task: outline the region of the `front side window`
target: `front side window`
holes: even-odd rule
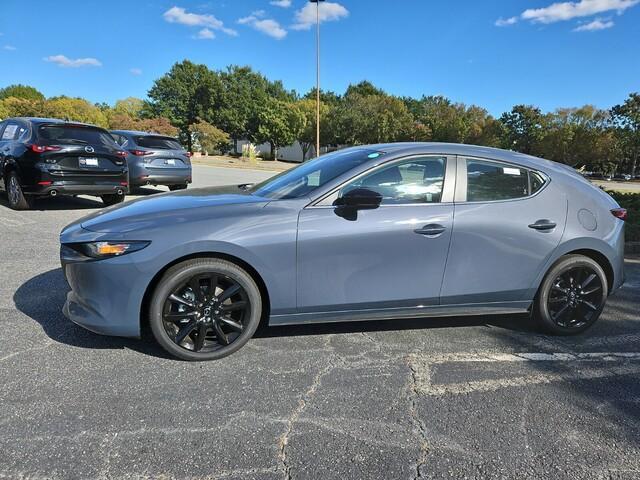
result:
[[[428,203],[437,203],[441,201],[444,181],[446,158],[442,157],[422,157],[404,161],[380,168],[355,180],[341,190],[340,197],[352,190],[358,188],[362,188],[378,192],[382,197],[382,205]]]
[[[510,165],[493,162],[489,162],[467,159],[467,201],[471,202],[515,199],[525,197],[529,195],[529,179],[528,170]]]

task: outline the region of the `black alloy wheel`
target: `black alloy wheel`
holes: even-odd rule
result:
[[[542,284],[534,305],[534,314],[545,329],[551,333],[566,335],[579,333],[590,327],[598,318],[604,308],[608,293],[608,285],[606,276],[601,266],[591,258],[580,255],[567,255],[560,260],[547,274]]]
[[[180,358],[188,360],[206,360],[220,358],[234,352],[246,343],[253,334],[259,323],[261,311],[261,300],[259,290],[250,275],[238,266],[225,260],[213,259],[197,259],[182,263],[168,270],[158,286],[151,304],[151,327],[157,340],[167,351]]]

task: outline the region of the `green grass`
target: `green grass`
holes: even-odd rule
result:
[[[626,193],[615,191],[607,191],[619,204],[623,208],[627,209],[628,215],[625,230],[625,238],[627,242],[635,242],[640,241],[640,193]]]

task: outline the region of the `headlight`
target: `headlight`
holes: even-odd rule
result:
[[[75,243],[61,244],[61,259],[69,261],[83,261],[105,259],[120,256],[140,250],[151,244],[147,241],[132,241],[116,242],[102,241],[99,242]]]

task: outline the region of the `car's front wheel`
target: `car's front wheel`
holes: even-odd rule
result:
[[[262,301],[260,291],[254,280],[244,269],[229,261],[212,258],[199,258],[186,261],[169,268],[156,287],[149,305],[149,321],[154,337],[161,346],[172,355],[185,360],[210,360],[222,358],[236,351],[248,342],[258,327],[262,311]]]
[[[570,335],[582,332],[595,323],[604,308],[608,293],[608,285],[606,275],[601,266],[591,258],[576,254],[563,257],[549,270],[544,279],[534,302],[533,311],[534,317],[545,331],[559,335]]]

